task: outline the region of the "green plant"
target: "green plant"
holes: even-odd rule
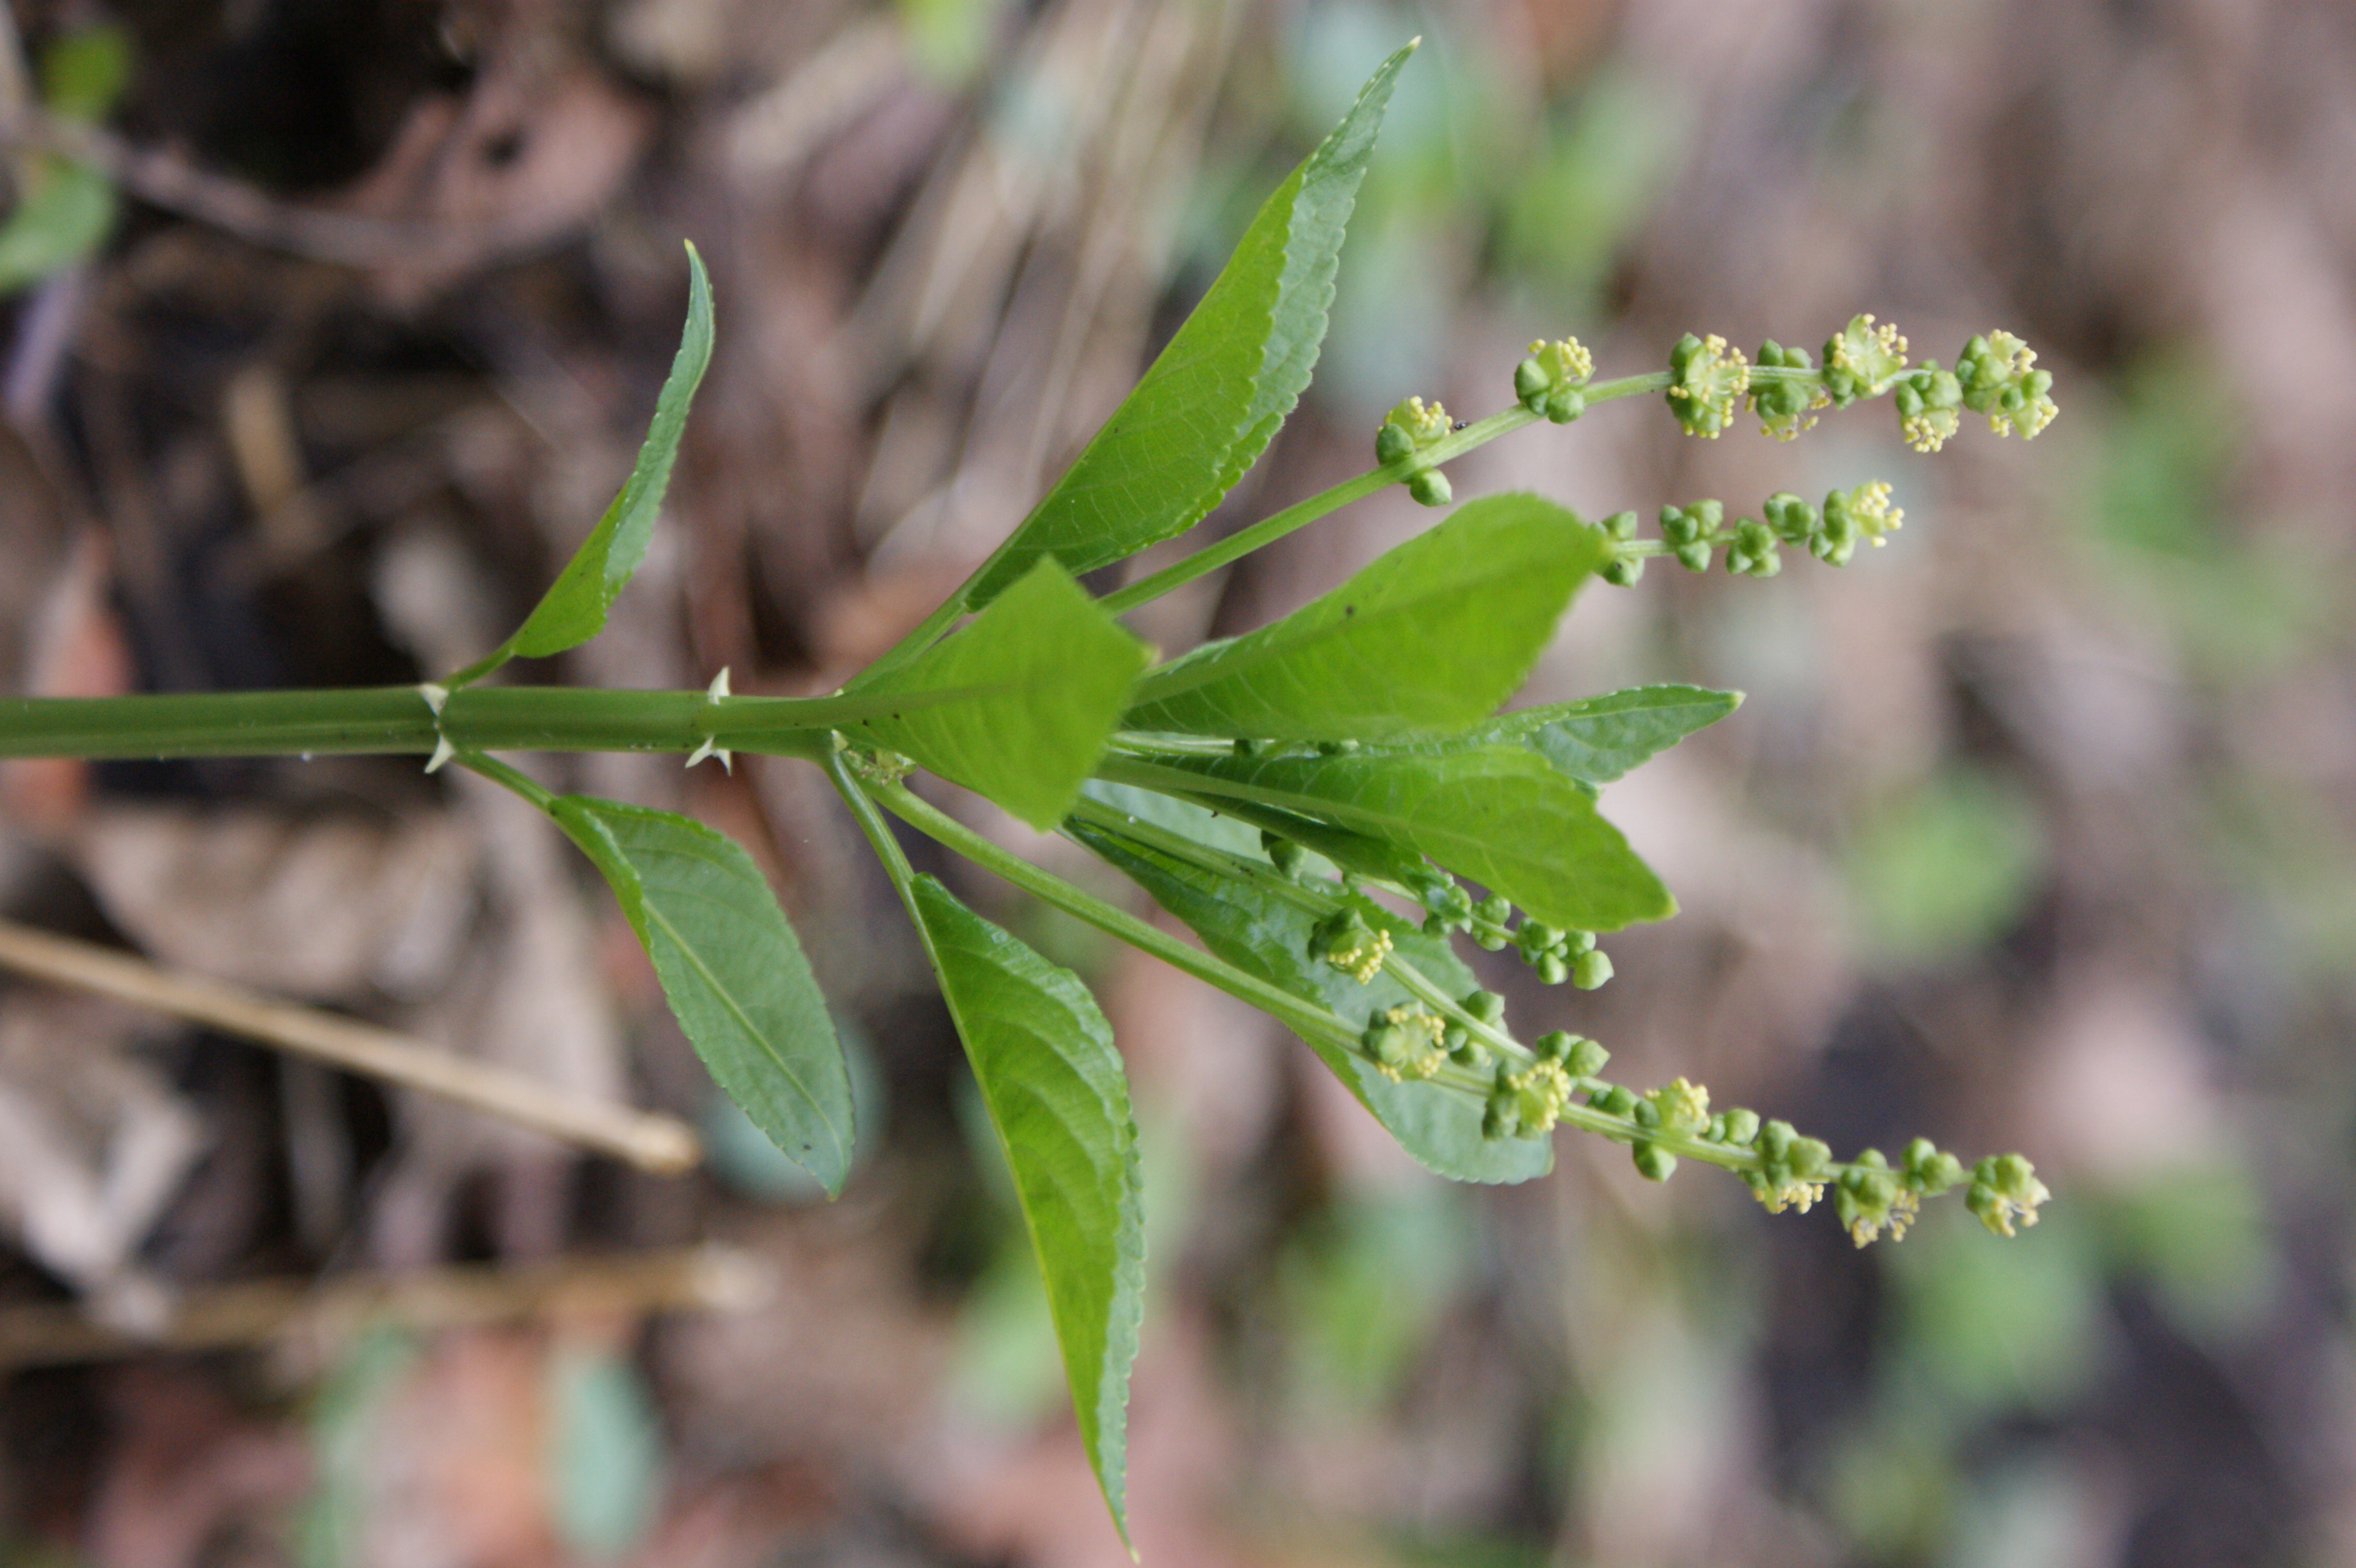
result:
[[[1513,1183],[1547,1172],[1558,1123],[1622,1142],[1654,1180],[1687,1159],[1733,1171],[1772,1211],[1831,1199],[1858,1244],[1903,1234],[1922,1198],[1960,1185],[1991,1230],[2033,1222],[2046,1190],[2018,1155],[1964,1164],[1925,1140],[1839,1162],[1826,1144],[1678,1079],[1642,1093],[1606,1080],[1603,1047],[1560,1030],[1525,1042],[1451,944],[1455,934],[1520,955],[1544,981],[1595,988],[1612,974],[1598,935],[1674,913],[1671,895],[1595,808],[1597,788],[1736,706],[1736,693],[1658,685],[1500,714],[1588,575],[1631,586],[1654,557],[1770,577],[1787,545],[1838,565],[1901,521],[1877,480],[1811,502],[1780,493],[1747,520],[1708,499],[1662,510],[1658,538],[1640,538],[1633,511],[1593,524],[1534,494],[1481,497],[1282,620],[1160,663],[1116,617],[1388,484],[1446,504],[1445,461],[1538,419],[1567,424],[1598,403],[1658,392],[1687,432],[1715,437],[1749,409],[1773,435],[1796,435],[1819,408],[1890,394],[1910,445],[1935,450],[1968,411],[2029,436],[2052,416],[2049,378],[2008,334],[1972,338],[1953,371],[1909,364],[1896,331],[1860,316],[1811,357],[1768,342],[1753,362],[1716,337],[1681,339],[1665,371],[1599,382],[1576,340],[1537,343],[1514,372],[1515,403],[1469,425],[1413,397],[1383,421],[1374,468],[1098,598],[1075,581],[1198,523],[1264,449],[1309,380],[1323,335],[1344,224],[1408,46],[1382,65],[1340,125],[1268,200],[1201,303],[1115,413],[1008,541],[918,628],[834,695],[811,700],[732,696],[724,670],[706,691],[644,692],[483,685],[509,659],[555,654],[593,638],[644,553],[714,332],[709,285],[694,254],[686,335],[623,491],[519,630],[478,662],[423,687],[0,702],[0,755],[141,756],[412,751],[488,776],[544,810],[605,875],[712,1075],[776,1144],[838,1192],[853,1150],[850,1079],[818,986],[766,883],[741,847],[684,816],[550,789],[491,754],[516,749],[669,750],[729,765],[735,751],[798,757],[825,770],[882,861],[929,954],[1006,1155],[1042,1269],[1084,1443],[1123,1535],[1124,1407],[1142,1308],[1138,1146],[1119,1055],[1086,986],[908,865],[887,813],[1049,904],[1263,1009],[1293,1029],[1419,1161],[1456,1180]],[[1097,852],[1202,939],[1192,947],[1000,847],[905,787],[918,766]]]

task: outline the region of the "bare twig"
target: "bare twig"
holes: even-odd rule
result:
[[[605,1257],[569,1258],[526,1265],[449,1267],[377,1276],[260,1281],[206,1289],[181,1299],[155,1335],[133,1335],[92,1322],[71,1304],[40,1304],[0,1309],[0,1369],[84,1361],[159,1349],[202,1350],[307,1339],[331,1343],[376,1324],[430,1329],[551,1316],[634,1316],[664,1311],[742,1311],[759,1305],[775,1284],[763,1260],[734,1247],[712,1245]]]
[[[362,268],[429,263],[446,254],[496,254],[545,238],[540,220],[476,226],[395,221],[286,203],[244,182],[196,166],[175,153],[137,147],[99,126],[48,116],[27,105],[0,123],[0,149],[39,149],[95,168],[145,202],[226,231],[264,249]]]
[[[675,1176],[693,1167],[701,1157],[700,1143],[692,1129],[676,1118],[576,1096],[524,1076],[456,1056],[403,1035],[314,1009],[273,1000],[229,984],[167,972],[132,955],[0,921],[0,966],[42,980],[83,989],[246,1036],[396,1084],[438,1095],[572,1144],[614,1155],[651,1173]]]

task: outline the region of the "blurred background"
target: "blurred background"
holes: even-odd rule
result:
[[[1589,588],[1522,701],[1676,679],[1747,691],[1742,709],[1605,794],[1685,912],[1607,941],[1620,978],[1592,995],[1490,969],[1521,1027],[1594,1034],[1637,1086],[1684,1072],[1836,1144],[2024,1150],[2057,1195],[2038,1229],[2001,1244],[1948,1199],[1901,1244],[1856,1252],[1828,1215],[1770,1217],[1715,1172],[1645,1185],[1617,1148],[1562,1134],[1553,1177],[1505,1190],[1427,1176],[1273,1024],[953,868],[966,896],[1098,986],[1132,1069],[1144,1139],[1152,1282],[1131,1415],[1130,1513],[1148,1564],[2290,1564],[2356,1561],[2356,1368],[2348,1314],[2356,1122],[2356,11],[2340,0],[1470,0],[1419,6],[1370,0],[16,0],[0,78],[11,208],[0,254],[0,679],[49,694],[419,681],[502,636],[619,484],[678,338],[690,237],[712,264],[723,332],[653,552],[605,635],[534,679],[825,692],[933,604],[1028,508],[1205,286],[1252,209],[1391,48],[1420,33],[1358,205],[1316,387],[1209,529],[1229,528],[1365,467],[1379,411],[1411,392],[1490,413],[1528,338],[1576,331],[1609,377],[1655,368],[1684,330],[1815,345],[1858,310],[1899,322],[1921,358],[2000,326],[2039,348],[2064,413],[2033,447],[1967,427],[1938,457],[1906,451],[1886,403],[1832,415],[1801,442],[1687,440],[1656,402],[1521,432],[1454,466],[1456,494],[1531,487],[1590,512],[1890,479],[1908,526],[1851,567]],[[661,1179],[234,1039],[30,983],[0,987],[0,1563],[54,1564],[1104,1564],[1120,1558],[1073,1432],[1042,1295],[946,1016],[897,910],[813,769],[606,757],[550,760],[551,781],[693,812],[746,841],[776,881],[853,1042],[865,1113],[860,1169],[829,1206],[715,1096],[603,887],[528,809],[409,757],[0,769],[0,914],[400,1027],[573,1089],[689,1117],[711,1144],[701,1172]],[[262,1280],[315,1286],[466,1264],[492,1305],[183,1352],[80,1347],[61,1322],[132,1326]],[[1146,630],[1173,650],[1298,605],[1430,518],[1390,491],[1152,609]],[[1075,852],[951,803],[1060,867]],[[70,133],[103,170],[75,174],[41,151]]]

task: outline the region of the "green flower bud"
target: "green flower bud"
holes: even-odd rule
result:
[[[1902,376],[1895,385],[1893,402],[1900,416],[1901,435],[1915,451],[1927,454],[1937,452],[1956,431],[1964,392],[1956,376],[1941,369],[1936,360],[1929,360]]]
[[[1553,387],[1541,362],[1534,356],[1523,360],[1516,365],[1514,377],[1515,400],[1534,413],[1543,414],[1546,398]]]
[[[1301,845],[1281,835],[1263,830],[1260,835],[1261,847],[1273,865],[1280,872],[1289,876],[1296,874],[1305,859],[1306,852]]]
[[[1558,952],[1549,951],[1542,956],[1532,967],[1541,983],[1549,986],[1562,983],[1569,975],[1569,963]]]
[[[1519,951],[1526,961],[1536,963],[1541,957],[1563,946],[1566,935],[1562,929],[1540,921],[1526,918],[1515,932],[1515,940]]]
[[[1993,1232],[2008,1237],[2015,1235],[2018,1228],[2037,1224],[2039,1207],[2051,1197],[2049,1190],[2035,1177],[2032,1165],[2019,1155],[1984,1157],[1975,1167],[1965,1206]]]
[[[1408,494],[1419,503],[1429,508],[1448,505],[1452,498],[1451,487],[1445,475],[1436,469],[1424,469],[1415,473],[1408,480]]]
[[[1761,1158],[1761,1168],[1745,1178],[1756,1197],[1772,1213],[1793,1208],[1804,1214],[1824,1196],[1823,1176],[1829,1162],[1829,1149],[1818,1141],[1800,1137],[1789,1122],[1775,1119],[1760,1126],[1751,1141]]]
[[[1815,412],[1830,401],[1820,386],[1806,382],[1754,379],[1749,393],[1751,408],[1762,420],[1762,432],[1782,441],[1791,439],[1815,424]],[[1762,344],[1757,360],[1761,368],[1808,370],[1815,368],[1804,349],[1785,349],[1771,339]]]
[[[1470,895],[1451,878],[1443,877],[1419,891],[1422,903],[1433,921],[1438,921],[1441,929],[1459,929],[1470,923],[1474,909]]]
[[[1460,1004],[1466,1013],[1481,1023],[1493,1027],[1502,1023],[1505,1011],[1505,999],[1499,993],[1486,990],[1474,990],[1461,999]]]
[[[1498,1088],[1513,1095],[1513,1110],[1519,1132],[1526,1136],[1542,1136],[1552,1130],[1563,1108],[1569,1103],[1573,1087],[1559,1063],[1550,1060],[1541,1060],[1517,1072],[1500,1072]]]
[[[1635,538],[1640,521],[1637,513],[1631,510],[1623,510],[1602,520],[1599,525],[1609,537],[1616,541],[1625,542]]]
[[[1689,333],[1681,338],[1670,356],[1671,384],[1666,391],[1668,404],[1687,434],[1716,438],[1730,422],[1737,404],[1750,386],[1750,365],[1740,350],[1730,349],[1725,339],[1714,334],[1701,338]]]
[[[1428,1079],[1436,1074],[1448,1054],[1444,1045],[1445,1021],[1414,1003],[1393,1006],[1369,1024],[1365,1037],[1368,1051],[1375,1060],[1377,1071],[1392,1080]]]
[[[1577,1037],[1567,1031],[1556,1030],[1542,1035],[1533,1043],[1532,1049],[1539,1059],[1558,1062],[1566,1060],[1575,1047]]]
[[[1861,397],[1879,396],[1906,366],[1907,341],[1891,324],[1874,325],[1875,318],[1870,314],[1857,316],[1825,345],[1823,383],[1833,404],[1844,408]]]
[[[1901,1163],[1911,1187],[1924,1196],[1937,1196],[1965,1179],[1965,1174],[1960,1161],[1951,1154],[1939,1150],[1930,1139],[1919,1137],[1911,1142],[1902,1153]]]
[[[1515,1111],[1516,1097],[1511,1091],[1501,1090],[1490,1095],[1485,1106],[1482,1128],[1483,1138],[1493,1142],[1515,1133],[1518,1130],[1518,1118]]]
[[[1571,929],[1566,932],[1563,950],[1568,955],[1574,957],[1591,951],[1597,947],[1597,934],[1589,930]]]
[[[1610,958],[1599,950],[1591,950],[1577,956],[1570,964],[1571,983],[1582,991],[1591,991],[1599,988],[1612,978],[1614,971]]]
[[[1388,931],[1372,929],[1355,908],[1346,908],[1326,918],[1312,929],[1311,950],[1334,968],[1351,975],[1362,984],[1372,981],[1394,945]]]
[[[1633,1158],[1637,1171],[1647,1179],[1656,1182],[1666,1182],[1674,1173],[1677,1165],[1676,1156],[1648,1142],[1639,1142],[1631,1146]]]
[[[2051,373],[2032,369],[2037,356],[2021,339],[1999,330],[1970,338],[1958,359],[1956,372],[1963,406],[1987,416],[1991,429],[1999,435],[2018,434],[2033,439],[2059,413],[2050,395]]]
[[[1685,507],[1665,506],[1658,516],[1663,540],[1673,547],[1698,542],[1715,534],[1723,523],[1724,512],[1722,503],[1715,499],[1702,499]]]
[[[1837,1181],[1835,1193],[1837,1215],[1858,1248],[1867,1246],[1886,1228],[1893,1241],[1902,1240],[1919,1208],[1918,1197],[1889,1173],[1878,1152],[1869,1150]]]
[[[1413,438],[1404,428],[1397,424],[1387,423],[1378,428],[1376,445],[1376,455],[1378,465],[1388,467],[1403,462],[1413,455],[1415,449]]]
[[[1605,581],[1616,586],[1633,586],[1641,579],[1644,564],[1644,558],[1639,556],[1614,556],[1600,567],[1598,575]]]
[[[1827,517],[1824,530],[1808,542],[1808,549],[1820,560],[1833,566],[1846,566],[1854,556],[1858,535],[1853,521],[1844,518],[1837,523]]]
[[[1689,571],[1697,573],[1708,572],[1713,550],[1708,542],[1698,542],[1678,546],[1674,553],[1676,560]]]
[[[1998,396],[1997,408],[1988,414],[1991,427],[1999,436],[2018,433],[2025,438],[2034,438],[2058,413],[2058,407],[2049,395],[2052,379],[2049,371],[2030,371],[2020,387],[2008,388]]]
[[[1886,542],[1884,535],[1903,526],[1903,510],[1891,505],[1891,487],[1884,480],[1869,480],[1847,490],[1828,492],[1824,508],[1826,539],[1837,541],[1853,550],[1855,542],[1862,538],[1878,547]],[[1830,559],[1820,550],[1819,556]]]
[[[1568,1073],[1578,1078],[1591,1079],[1599,1075],[1610,1059],[1610,1051],[1592,1039],[1579,1038],[1574,1043],[1563,1064]]]
[[[1515,367],[1515,382],[1516,399],[1527,409],[1560,424],[1577,417],[1585,405],[1580,390],[1592,374],[1592,357],[1573,337],[1550,342],[1535,340],[1530,346],[1529,355]]]
[[[1778,539],[1792,545],[1806,545],[1824,530],[1824,521],[1818,510],[1795,494],[1784,490],[1770,496],[1764,503],[1763,510],[1767,525]]]
[[[1774,534],[1765,524],[1745,519],[1738,524],[1725,561],[1730,575],[1747,575],[1762,578],[1774,576],[1780,570],[1780,561]]]
[[[1590,1106],[1609,1115],[1624,1119],[1632,1118],[1638,1103],[1635,1096],[1622,1086],[1611,1085],[1601,1088],[1590,1097]]]
[[[1651,1107],[1656,1119],[1644,1124],[1659,1126],[1670,1132],[1690,1135],[1698,1133],[1709,1122],[1708,1090],[1679,1076],[1669,1084],[1650,1091],[1637,1109],[1638,1121],[1645,1122],[1644,1109]]]
[[[1738,1107],[1722,1113],[1723,1133],[1721,1141],[1730,1145],[1740,1147],[1751,1146],[1759,1135],[1761,1127],[1760,1119],[1755,1112]]]

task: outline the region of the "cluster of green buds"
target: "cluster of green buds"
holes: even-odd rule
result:
[[[1453,999],[1428,987],[1411,966],[1400,964],[1398,976],[1412,998],[1374,1014],[1358,1038],[1375,1070],[1394,1082],[1429,1082],[1434,1092],[1480,1094],[1484,1138],[1543,1138],[1564,1122],[1628,1144],[1635,1169],[1649,1180],[1666,1181],[1685,1157],[1720,1166],[1739,1176],[1766,1209],[1808,1212],[1830,1195],[1839,1221],[1859,1248],[1883,1237],[1903,1240],[1924,1201],[1968,1181],[1967,1208],[1993,1231],[2006,1237],[2034,1222],[2049,1195],[2029,1161],[2017,1154],[1987,1157],[1971,1170],[1926,1137],[1911,1141],[1894,1164],[1874,1148],[1839,1163],[1827,1144],[1741,1106],[1713,1112],[1708,1089],[1683,1077],[1642,1093],[1601,1079],[1611,1054],[1595,1040],[1557,1029],[1522,1047],[1505,1029],[1505,999],[1481,988]],[[1468,925],[1483,948],[1518,947],[1549,980],[1590,959],[1601,976],[1610,972],[1590,932],[1568,932],[1526,919],[1508,935],[1509,907],[1493,896],[1475,907]],[[1344,904],[1313,927],[1312,951],[1365,983],[1386,967],[1393,944],[1355,908]]]
[[[1751,384],[1751,366],[1742,352],[1716,334],[1699,338],[1688,332],[1673,348],[1670,358],[1670,383],[1665,392],[1670,406],[1687,434],[1714,438],[1724,433]]]
[[[1886,1230],[1892,1240],[1901,1240],[1918,1213],[1921,1200],[1944,1192],[1965,1179],[1963,1165],[1954,1155],[1940,1150],[1929,1139],[1916,1138],[1902,1151],[1901,1165],[1893,1170],[1878,1149],[1863,1150],[1834,1183],[1837,1215],[1857,1246],[1864,1248]]]
[[[1377,463],[1389,467],[1411,461],[1447,436],[1455,428],[1443,404],[1435,400],[1428,404],[1420,396],[1405,399],[1389,411],[1376,434],[1376,453]],[[1452,499],[1449,480],[1435,467],[1422,467],[1407,476],[1408,492],[1418,502],[1429,506],[1445,505]]]
[[[1389,932],[1370,927],[1356,908],[1345,906],[1318,923],[1312,931],[1312,952],[1333,968],[1350,975],[1361,984],[1369,983],[1381,970],[1394,945]]]
[[[2033,1166],[2023,1157],[2016,1154],[1982,1158],[1975,1166],[1965,1201],[1968,1208],[1993,1232],[2008,1238],[2016,1235],[2016,1228],[2037,1224],[2038,1208],[2051,1197],[2048,1190],[2035,1176]]]
[[[1858,316],[1826,341],[1821,383],[1832,405],[1844,408],[1863,398],[1878,397],[1888,392],[1907,364],[1908,341],[1892,324],[1879,324],[1870,313]]]
[[[1448,1021],[1419,1003],[1410,1002],[1396,1005],[1376,1015],[1369,1024],[1363,1037],[1364,1047],[1380,1074],[1393,1081],[1431,1079],[1450,1056]]]
[[[1592,375],[1592,356],[1574,337],[1550,341],[1532,341],[1528,355],[1516,365],[1514,381],[1516,399],[1525,408],[1558,424],[1570,423],[1585,410],[1584,387]]]
[[[1483,1114],[1483,1135],[1493,1141],[1510,1136],[1539,1138],[1549,1134],[1573,1100],[1579,1079],[1592,1079],[1609,1060],[1609,1053],[1597,1042],[1563,1031],[1551,1031],[1534,1042],[1535,1059],[1524,1065],[1501,1064],[1496,1071]]]
[[[1664,506],[1658,519],[1662,538],[1681,565],[1693,572],[1706,571],[1710,564],[1712,550],[1724,527],[1724,507],[1718,499],[1703,499],[1687,506]]]
[[[1470,930],[1475,941],[1486,950],[1499,951],[1512,945],[1545,984],[1553,985],[1569,980],[1580,989],[1592,991],[1606,983],[1614,972],[1610,958],[1598,948],[1595,932],[1558,927],[1526,918],[1516,927],[1509,927],[1513,908],[1503,896],[1493,894],[1471,908],[1469,919],[1449,923]]]
[[[1712,499],[1663,508],[1659,515],[1661,541],[1657,546],[1634,541],[1634,514],[1619,513],[1602,525],[1614,553],[1599,572],[1607,582],[1627,586],[1639,579],[1645,555],[1667,553],[1691,572],[1708,571],[1716,550],[1724,546],[1729,574],[1771,578],[1781,571],[1780,546],[1802,548],[1831,565],[1847,565],[1859,542],[1883,544],[1887,534],[1903,525],[1903,511],[1892,504],[1891,488],[1886,481],[1870,480],[1828,493],[1821,509],[1787,491],[1769,497],[1762,509],[1765,521],[1741,518],[1729,525],[1722,502]]]
[[[1750,407],[1762,422],[1762,433],[1781,440],[1791,440],[1815,424],[1815,412],[1830,404],[1830,397],[1822,385],[1797,379],[1754,377],[1749,392]],[[1770,338],[1762,344],[1757,361],[1760,370],[1813,371],[1814,364],[1804,349],[1787,349]]]
[[[1955,434],[1963,409],[1984,413],[1996,433],[2033,437],[2056,417],[2050,373],[2035,369],[2036,355],[2016,336],[1998,330],[1969,338],[1951,372],[1933,360],[1910,368],[1907,338],[1893,326],[1861,313],[1826,341],[1821,370],[1805,350],[1765,340],[1753,365],[1719,336],[1682,336],[1671,353],[1665,397],[1687,434],[1716,437],[1729,425],[1738,404],[1746,403],[1760,419],[1762,433],[1786,441],[1815,425],[1817,411],[1892,393],[1903,437],[1917,452],[1935,453]],[[1553,363],[1537,350],[1565,346],[1533,345],[1533,355],[1516,367],[1516,392],[1525,406],[1555,418],[1547,401],[1559,382]],[[1582,349],[1578,384],[1584,386],[1586,360]]]
[[[1895,384],[1893,402],[1901,419],[1901,435],[1912,449],[1924,455],[1938,452],[1957,429],[1964,392],[1957,377],[1933,360],[1902,374]]]
[[[1617,586],[1632,586],[1642,578],[1644,556],[1622,548],[1634,540],[1639,522],[1638,514],[1633,510],[1622,510],[1603,519],[1598,525],[1608,538],[1611,553],[1598,572],[1604,580]]]
[[[2036,353],[2014,335],[1999,330],[1970,338],[1959,357],[1956,371],[1960,403],[1987,417],[1991,430],[2001,436],[2017,433],[2024,438],[2032,438],[2055,418],[2059,409],[2051,397],[2051,373],[2035,369]]]
[[[1521,957],[1547,985],[1559,984],[1567,978],[1580,990],[1596,990],[1610,979],[1613,972],[1610,958],[1598,948],[1594,932],[1559,928],[1526,918],[1515,933],[1514,943]]]

